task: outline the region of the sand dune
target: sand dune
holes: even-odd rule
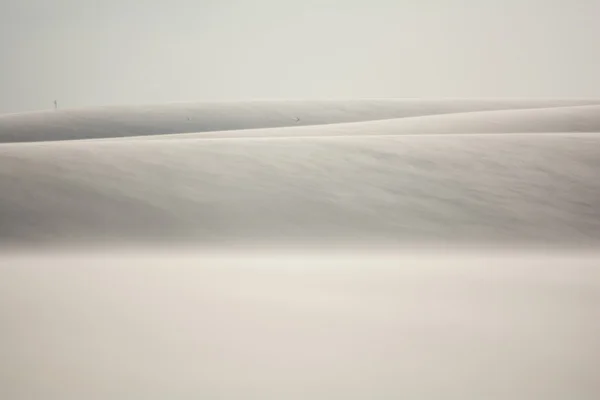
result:
[[[339,123],[315,126],[252,129],[225,131],[202,132],[198,133],[137,136],[129,138],[137,140],[208,138],[294,137],[351,136],[383,136],[409,134],[488,134],[531,133],[600,132],[600,106],[595,105],[577,106],[529,109],[481,111],[461,112],[350,123]]]
[[[306,125],[315,125],[376,120],[473,111],[539,108],[586,105],[600,105],[599,99],[564,100],[460,100],[374,99],[370,100],[292,101],[271,101],[204,103],[127,107],[113,107],[37,112],[0,116],[0,142],[22,142],[151,135],[173,133],[186,133]]]
[[[296,241],[380,243],[498,243],[588,245],[600,240],[600,160],[597,149],[600,142],[600,104],[593,100],[490,100],[432,101],[404,99],[354,101],[222,103],[139,108],[112,108],[0,116],[0,138],[24,142],[0,144],[0,242],[5,243],[144,241],[208,243]],[[231,129],[222,131],[158,135],[182,127],[171,122],[194,112],[193,129]],[[304,126],[267,127],[290,123],[290,115],[301,115]],[[68,138],[106,138],[110,140],[61,140]],[[150,136],[128,137],[141,134],[145,128]]]
[[[217,398],[230,399],[388,399],[408,398],[597,399],[600,393],[596,371],[600,367],[598,311],[600,286],[600,100],[421,100],[224,103],[68,110],[0,116],[0,327],[0,399]]]
[[[79,141],[0,145],[0,178],[1,238],[3,242],[130,240],[190,240],[204,243],[238,241],[294,241],[426,242],[434,241],[467,243],[475,241],[518,243],[590,244],[600,240],[600,178],[599,135],[567,133],[559,134],[471,135],[362,137],[230,139],[226,140]]]

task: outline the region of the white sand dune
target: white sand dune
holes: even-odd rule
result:
[[[600,100],[399,100],[214,103],[70,110],[0,116],[0,246],[0,327],[0,399],[196,398],[251,399],[482,399],[598,399],[600,269]],[[324,251],[330,244],[353,250],[342,253]],[[118,253],[126,245],[140,246],[135,253]]]
[[[598,154],[600,135],[565,133],[559,134],[472,135],[360,137],[231,139],[227,140],[79,141],[0,145],[0,176],[1,238],[3,242],[105,240],[187,240],[205,242],[297,240],[343,240],[399,242],[446,241],[463,243],[478,240],[489,242],[588,244],[600,240],[600,158]]]
[[[307,126],[253,129],[176,134],[137,136],[129,138],[138,140],[209,138],[292,137],[351,136],[382,136],[408,134],[477,134],[540,133],[589,132],[596,133],[600,132],[600,105],[505,110],[460,112],[349,123],[335,123],[318,126]]]
[[[0,142],[22,142],[154,135],[158,134],[203,132],[304,125],[315,125],[376,120],[474,111],[541,108],[586,105],[600,105],[600,99],[563,100],[559,99],[541,100],[467,100],[373,99],[367,100],[294,101],[268,101],[177,104],[128,107],[111,107],[23,113],[0,116]]]
[[[589,245],[600,240],[600,158],[597,150],[600,140],[600,105],[595,100],[488,100],[432,101],[406,99],[353,101],[224,103],[138,108],[113,108],[0,116],[0,138],[19,142],[0,144],[0,240],[4,243],[147,241],[207,243],[237,242],[354,241],[362,243],[471,243],[475,240],[487,243]],[[193,123],[202,129],[231,129],[226,131],[158,135],[181,127],[171,122],[194,111]],[[263,128],[289,122],[290,115],[302,115],[303,123],[322,125]],[[154,124],[149,136],[129,137]],[[106,138],[110,140],[61,140],[74,135],[78,138]],[[443,135],[422,138],[419,134]],[[41,141],[23,143],[36,137]]]

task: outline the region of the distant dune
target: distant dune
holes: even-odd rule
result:
[[[590,245],[600,240],[600,135],[600,100],[385,100],[212,103],[71,110],[6,115],[0,121],[0,185],[0,241],[7,243],[141,241],[208,243],[297,241],[381,243],[488,243]]]
[[[225,102],[112,107],[35,112],[0,116],[0,142],[23,142],[154,135],[158,134],[203,132],[342,123],[479,111],[524,109],[575,106],[582,105],[600,105],[599,99],[564,100],[480,100],[458,99],[436,100],[402,99],[368,99],[361,100]]]
[[[531,109],[479,111],[440,114],[348,123],[340,123],[317,126],[302,126],[205,132],[184,134],[174,134],[139,136],[133,136],[132,139],[146,140],[151,139],[228,138],[281,137],[363,136],[376,136],[430,134],[497,134],[520,133],[565,133],[600,132],[600,105],[577,106]]]

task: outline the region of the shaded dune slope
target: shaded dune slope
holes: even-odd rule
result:
[[[600,132],[600,105],[561,107],[549,108],[464,112],[349,123],[340,123],[317,126],[254,129],[240,130],[142,136],[135,136],[130,139],[140,140],[210,138],[299,137],[346,136],[378,136],[424,134],[478,134],[533,133],[563,133],[567,132],[590,133]]]
[[[205,140],[74,142],[0,146],[0,238],[2,242],[169,240],[188,240],[200,243],[248,241],[358,241],[362,243],[404,242],[415,243],[434,241],[469,243],[479,242],[588,244],[600,240],[600,158],[598,154],[600,136],[585,134],[534,135],[471,135],[272,139]]]
[[[540,101],[488,100],[369,100],[341,102],[264,102],[97,109],[0,116],[0,196],[0,244],[20,243],[189,242],[199,244],[242,242],[287,243],[325,242],[386,243],[480,243],[586,245],[600,243],[600,134],[600,100],[554,100]],[[195,111],[192,119],[176,122]],[[300,122],[292,119],[292,115],[302,115]],[[109,140],[63,140],[68,138]]]
[[[479,111],[528,109],[585,105],[600,105],[600,100],[451,100],[385,99],[367,100],[295,101],[270,101],[176,104],[149,106],[111,107],[35,112],[0,116],[0,142],[24,142],[155,135],[160,134],[204,132],[342,123]]]

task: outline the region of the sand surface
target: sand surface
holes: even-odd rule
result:
[[[0,116],[0,399],[161,399],[170,398],[245,399],[597,399],[600,395],[600,255],[596,251],[600,242],[600,100],[462,100],[374,99],[366,100],[225,102],[51,111]]]

